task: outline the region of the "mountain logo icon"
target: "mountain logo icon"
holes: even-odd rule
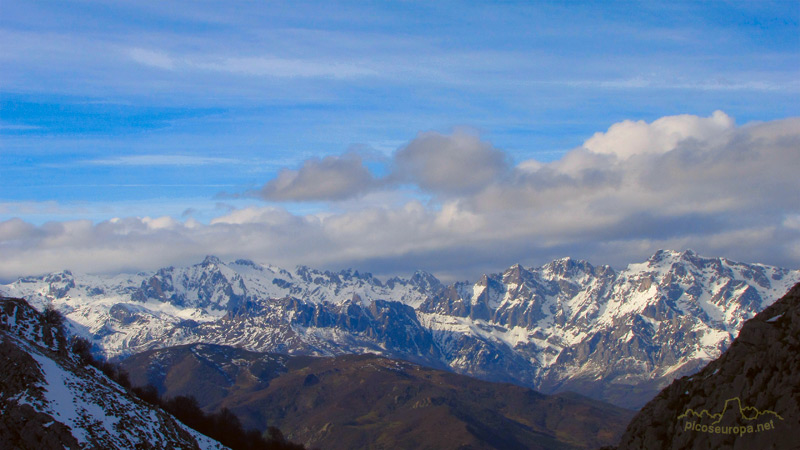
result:
[[[762,410],[748,406],[743,406],[740,397],[727,399],[721,412],[713,413],[706,409],[697,411],[690,408],[676,418],[679,420],[684,419],[683,430],[717,434],[735,434],[742,435],[749,433],[775,430],[775,420],[783,421],[782,417],[776,412],[768,409]],[[735,423],[735,425],[722,424],[724,418],[728,418],[725,423]]]

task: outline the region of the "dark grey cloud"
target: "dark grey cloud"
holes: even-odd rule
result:
[[[356,196],[373,188],[377,183],[374,177],[364,165],[361,158],[357,155],[351,153],[340,156],[328,156],[320,160],[316,158],[306,160],[298,170],[285,169],[280,171],[277,177],[266,183],[258,193],[263,199],[273,201],[319,201],[340,200]]]
[[[417,184],[423,190],[437,194],[470,194],[478,191],[495,181],[510,169],[510,159],[507,154],[480,140],[478,136],[461,131],[448,135],[433,132],[421,133],[406,146],[397,151],[394,157],[394,170],[392,176],[397,181]]]
[[[257,193],[261,198],[271,201],[336,201],[356,197],[368,192],[411,184],[428,193],[448,197],[473,194],[511,172],[511,157],[488,143],[480,140],[478,136],[464,131],[457,131],[449,135],[433,132],[424,132],[396,151],[389,159],[369,156],[389,166],[389,174],[381,178],[375,177],[364,164],[361,155],[365,151],[353,151],[340,156],[328,156],[321,160],[317,158],[306,160],[298,170],[283,169]]]

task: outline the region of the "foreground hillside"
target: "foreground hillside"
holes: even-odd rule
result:
[[[744,324],[739,335],[726,352],[695,375],[676,380],[643,408],[628,427],[618,449],[797,449],[800,445],[798,439],[800,428],[800,283],[785,296]]]
[[[616,442],[633,412],[575,395],[546,396],[522,387],[488,382],[373,355],[353,355],[330,358],[291,356],[252,352],[225,346],[196,344],[150,351],[125,359],[122,364],[135,384],[151,383],[167,396],[193,394],[208,411],[228,408],[238,416],[246,427],[263,429],[268,424],[275,424],[291,439],[307,446],[328,449],[379,448],[440,449],[472,448],[479,449],[591,449]]]
[[[56,317],[39,314],[23,300],[0,298],[0,364],[3,368],[0,377],[0,449],[75,449],[92,448],[115,449],[224,449],[222,445],[188,428],[166,413],[138,399],[93,367],[85,365],[67,350],[65,336],[59,330]]]
[[[121,357],[151,349],[190,343],[218,343],[258,351],[321,356],[373,353],[491,380],[514,383],[549,393],[573,391],[625,407],[639,408],[676,377],[691,374],[723,352],[744,323],[800,281],[800,271],[699,256],[692,252],[659,251],[646,261],[618,270],[566,257],[534,269],[515,265],[500,273],[486,275],[475,282],[461,282],[446,286],[430,274],[418,273],[408,279],[394,278],[382,281],[369,274],[350,270],[338,272],[319,271],[300,266],[292,271],[243,260],[225,263],[213,257],[191,267],[167,267],[151,273],[92,276],[63,272],[22,279],[0,288],[0,293],[27,298],[40,309],[51,303],[71,320],[73,333],[91,339],[97,351],[111,357]]]

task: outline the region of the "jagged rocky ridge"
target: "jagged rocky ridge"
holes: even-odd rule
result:
[[[27,304],[24,300],[0,297],[0,363],[3,369],[0,375],[0,448],[73,449],[93,448],[122,449],[132,448],[151,449],[162,448],[185,449],[223,449],[227,448],[185,426],[166,413],[138,399],[93,367],[84,365],[76,356],[67,350],[66,338],[57,326]]]
[[[796,284],[785,296],[745,323],[736,339],[725,353],[694,375],[676,380],[645,406],[630,423],[619,445],[619,449],[698,449],[719,448],[742,449],[795,449],[799,447],[798,434],[800,427],[800,284]]]
[[[647,261],[618,270],[564,257],[536,269],[516,265],[498,274],[486,275],[475,283],[460,282],[446,287],[430,274],[420,272],[408,279],[394,278],[382,281],[367,273],[318,271],[301,266],[292,271],[243,260],[225,263],[212,256],[192,267],[171,267],[148,273],[101,276],[79,275],[66,271],[39,277],[24,278],[0,288],[5,295],[24,296],[40,308],[50,302],[73,322],[72,333],[90,338],[105,356],[120,357],[155,348],[201,342],[219,343],[254,350],[293,354],[324,355],[375,353],[484,378],[529,386],[548,393],[571,390],[628,407],[640,407],[674,378],[694,372],[725,350],[743,323],[800,280],[800,271],[699,256],[692,252],[659,251]]]

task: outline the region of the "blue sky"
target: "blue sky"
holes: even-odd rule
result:
[[[681,196],[651,199],[665,204],[630,203],[604,226],[594,223],[571,234],[520,232],[549,204],[565,205],[542,175],[569,167],[596,133],[628,139],[612,130],[630,122],[655,128],[660,118],[689,117],[667,123],[683,142],[653,135],[637,153],[664,144],[671,151],[692,140],[718,150],[720,136],[748,135],[756,124],[796,132],[800,95],[800,5],[797,1],[633,2],[61,2],[0,0],[0,161],[4,183],[0,196],[0,248],[13,257],[0,272],[4,278],[66,267],[139,269],[192,260],[206,253],[221,253],[195,233],[221,233],[219,225],[237,214],[265,228],[251,236],[263,246],[230,243],[227,253],[276,263],[345,266],[388,273],[422,268],[456,276],[470,276],[493,265],[538,263],[565,253],[605,264],[645,257],[661,246],[687,246],[746,260],[798,266],[797,212],[789,197],[744,229],[764,240],[785,238],[788,249],[755,251],[735,243],[733,221],[745,217],[716,197],[692,210],[661,217]],[[405,250],[362,251],[332,225],[342,220],[391,249],[403,248],[408,235],[372,233],[364,223],[390,230],[407,222],[417,204],[429,222],[416,232],[420,243]],[[99,241],[98,232],[127,220],[144,227],[148,245],[164,246],[165,229],[184,245],[154,257],[111,263],[129,252],[133,231],[116,231],[119,241]],[[303,241],[277,249],[273,233],[281,220],[302,222],[319,234],[318,247],[307,248]],[[622,233],[619,225],[634,216],[700,224],[698,230]],[[550,193],[530,205],[498,216],[490,192],[524,205],[523,193],[506,189],[524,183]],[[65,230],[88,221],[84,254],[57,242],[76,238]],[[447,222],[459,239],[445,229],[429,232],[451,211],[470,215],[474,221]],[[764,147],[778,161],[794,163],[796,145],[783,140],[783,152]],[[461,172],[448,175],[447,157],[458,159],[462,153],[474,156]],[[576,222],[593,222],[598,199],[573,192],[590,206]],[[586,159],[582,164],[599,173],[611,163]],[[387,215],[383,222],[363,222],[365,214]],[[535,183],[519,174],[539,166]],[[515,225],[494,235],[495,221]],[[731,121],[720,119],[711,127],[714,111],[721,111]],[[519,248],[502,236],[527,242]],[[482,179],[475,168],[492,168]],[[463,264],[464,256],[486,263]],[[226,232],[241,236],[244,230],[234,227]],[[645,170],[631,163],[624,170]]]

